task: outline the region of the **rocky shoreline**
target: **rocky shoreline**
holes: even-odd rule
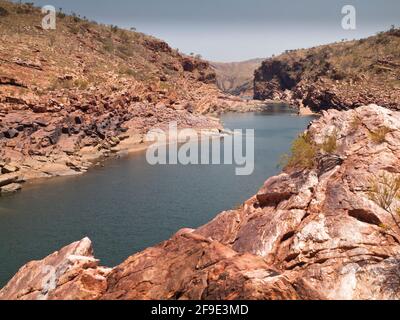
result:
[[[311,123],[308,129],[293,145],[291,157],[283,173],[268,179],[258,193],[237,209],[221,213],[211,222],[197,229],[182,229],[170,239],[158,245],[133,255],[121,264],[113,268],[101,267],[94,257],[90,240],[86,238],[70,245],[39,261],[33,261],[22,267],[14,277],[0,292],[0,299],[82,299],[86,300],[167,299],[225,299],[229,300],[250,299],[330,299],[400,299],[399,274],[400,252],[400,236],[399,219],[394,213],[400,210],[400,191],[398,187],[400,158],[400,113],[373,105],[349,111],[330,110]],[[380,201],[380,195],[389,186],[396,196],[389,203]],[[43,273],[44,267],[51,268],[52,272]],[[55,280],[52,286],[47,285],[50,278]]]
[[[219,120],[209,116],[237,110],[245,111],[255,109],[254,105],[261,102],[249,102],[223,93],[216,87],[216,75],[207,61],[184,55],[173,49],[165,42],[144,34],[92,22],[76,16],[59,15],[56,33],[37,27],[43,17],[40,9],[30,4],[18,4],[8,1],[0,0],[0,7],[4,13],[0,21],[0,193],[4,194],[19,191],[24,181],[57,176],[83,174],[96,162],[119,153],[144,149],[143,137],[150,129],[166,127],[170,122],[176,122],[179,128],[222,130]]]

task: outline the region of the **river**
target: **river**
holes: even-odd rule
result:
[[[221,211],[233,208],[255,194],[267,178],[279,172],[278,163],[282,154],[288,152],[292,140],[305,129],[313,117],[299,117],[287,108],[280,108],[259,113],[231,114],[223,115],[222,120],[225,127],[231,129],[255,129],[255,172],[249,176],[236,176],[234,165],[174,165],[152,166],[148,164],[143,154],[130,155],[120,159],[108,160],[103,167],[95,167],[83,176],[57,178],[41,183],[33,183],[26,185],[23,192],[12,196],[0,198],[0,288],[17,272],[20,267],[29,261],[42,258],[68,244],[87,236],[93,241],[96,258],[100,259],[102,265],[115,266],[132,254],[167,239],[182,227],[195,228],[211,220]]]

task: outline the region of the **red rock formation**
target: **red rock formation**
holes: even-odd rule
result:
[[[216,113],[241,105],[242,101],[223,94],[215,85],[215,73],[206,61],[182,55],[162,41],[140,33],[94,23],[72,16],[60,15],[57,20],[57,33],[36,28],[42,19],[41,10],[29,4],[17,4],[7,1],[0,0],[0,7],[7,13],[0,21],[0,177],[6,164],[14,163],[21,180],[62,175],[78,174],[86,171],[93,161],[124,150],[143,148],[143,135],[150,129],[163,126],[175,120],[180,128],[211,129],[218,131],[221,127],[219,121],[203,114]]]
[[[370,104],[375,104],[395,110],[399,108],[400,102],[400,92],[399,79],[400,61],[397,53],[400,45],[399,30],[395,29],[363,40],[331,44],[313,48],[289,51],[281,55],[264,61],[259,69],[255,71],[254,88],[255,99],[263,100],[265,99],[282,100],[301,108],[306,107],[316,112],[331,109],[346,110]]]
[[[67,247],[41,261],[30,263],[23,267],[0,293],[0,299],[33,299],[37,298],[60,299],[400,299],[400,239],[399,218],[391,214],[400,208],[400,200],[396,199],[384,208],[371,195],[372,183],[377,183],[383,188],[388,181],[380,180],[383,175],[400,177],[400,113],[373,105],[345,112],[331,110],[310,125],[308,132],[309,140],[318,151],[313,166],[307,169],[287,168],[284,173],[268,179],[257,195],[245,202],[240,209],[224,212],[206,225],[196,230],[184,229],[167,241],[132,256],[111,270],[98,267],[93,260],[89,241],[85,239]],[[41,272],[48,264],[56,269],[55,289],[45,289],[46,278]],[[334,134],[336,147],[328,149],[323,144]],[[71,255],[85,256],[74,260],[71,264]]]

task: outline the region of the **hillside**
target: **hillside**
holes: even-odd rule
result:
[[[19,189],[17,182],[32,178],[85,172],[94,159],[134,148],[143,148],[143,134],[152,128],[164,126],[171,121],[177,121],[180,127],[220,129],[219,121],[201,114],[218,113],[242,102],[223,94],[215,85],[215,73],[206,61],[182,55],[162,41],[140,33],[121,29],[115,26],[102,25],[74,15],[57,14],[57,30],[43,30],[41,26],[42,16],[40,9],[28,4],[14,4],[8,1],[0,0],[0,191],[8,192]]]
[[[256,99],[278,99],[285,100],[299,107],[304,106],[316,111],[332,108],[340,109],[349,109],[372,103],[393,109],[399,109],[400,101],[400,29],[394,29],[362,40],[338,43],[307,49],[289,51],[279,56],[264,61],[255,74],[255,84],[254,93]]]
[[[218,86],[221,90],[230,94],[241,96],[249,97],[253,98],[253,87],[254,71],[259,68],[263,60],[264,59],[253,59],[247,61],[227,63],[210,62],[216,73]]]

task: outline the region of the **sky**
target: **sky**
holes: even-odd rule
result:
[[[139,31],[167,41],[173,48],[177,48],[182,52],[200,54],[207,60],[226,62],[269,57],[274,54],[278,54],[286,50],[310,47],[342,40],[362,38],[390,28],[391,25],[400,26],[400,0],[394,0],[200,0],[42,0],[29,0],[39,6],[48,5],[63,9],[66,13],[75,12],[92,20],[127,28],[135,27]],[[343,30],[342,25],[343,15],[341,11],[344,5],[353,5],[356,9],[357,22],[355,30]]]

